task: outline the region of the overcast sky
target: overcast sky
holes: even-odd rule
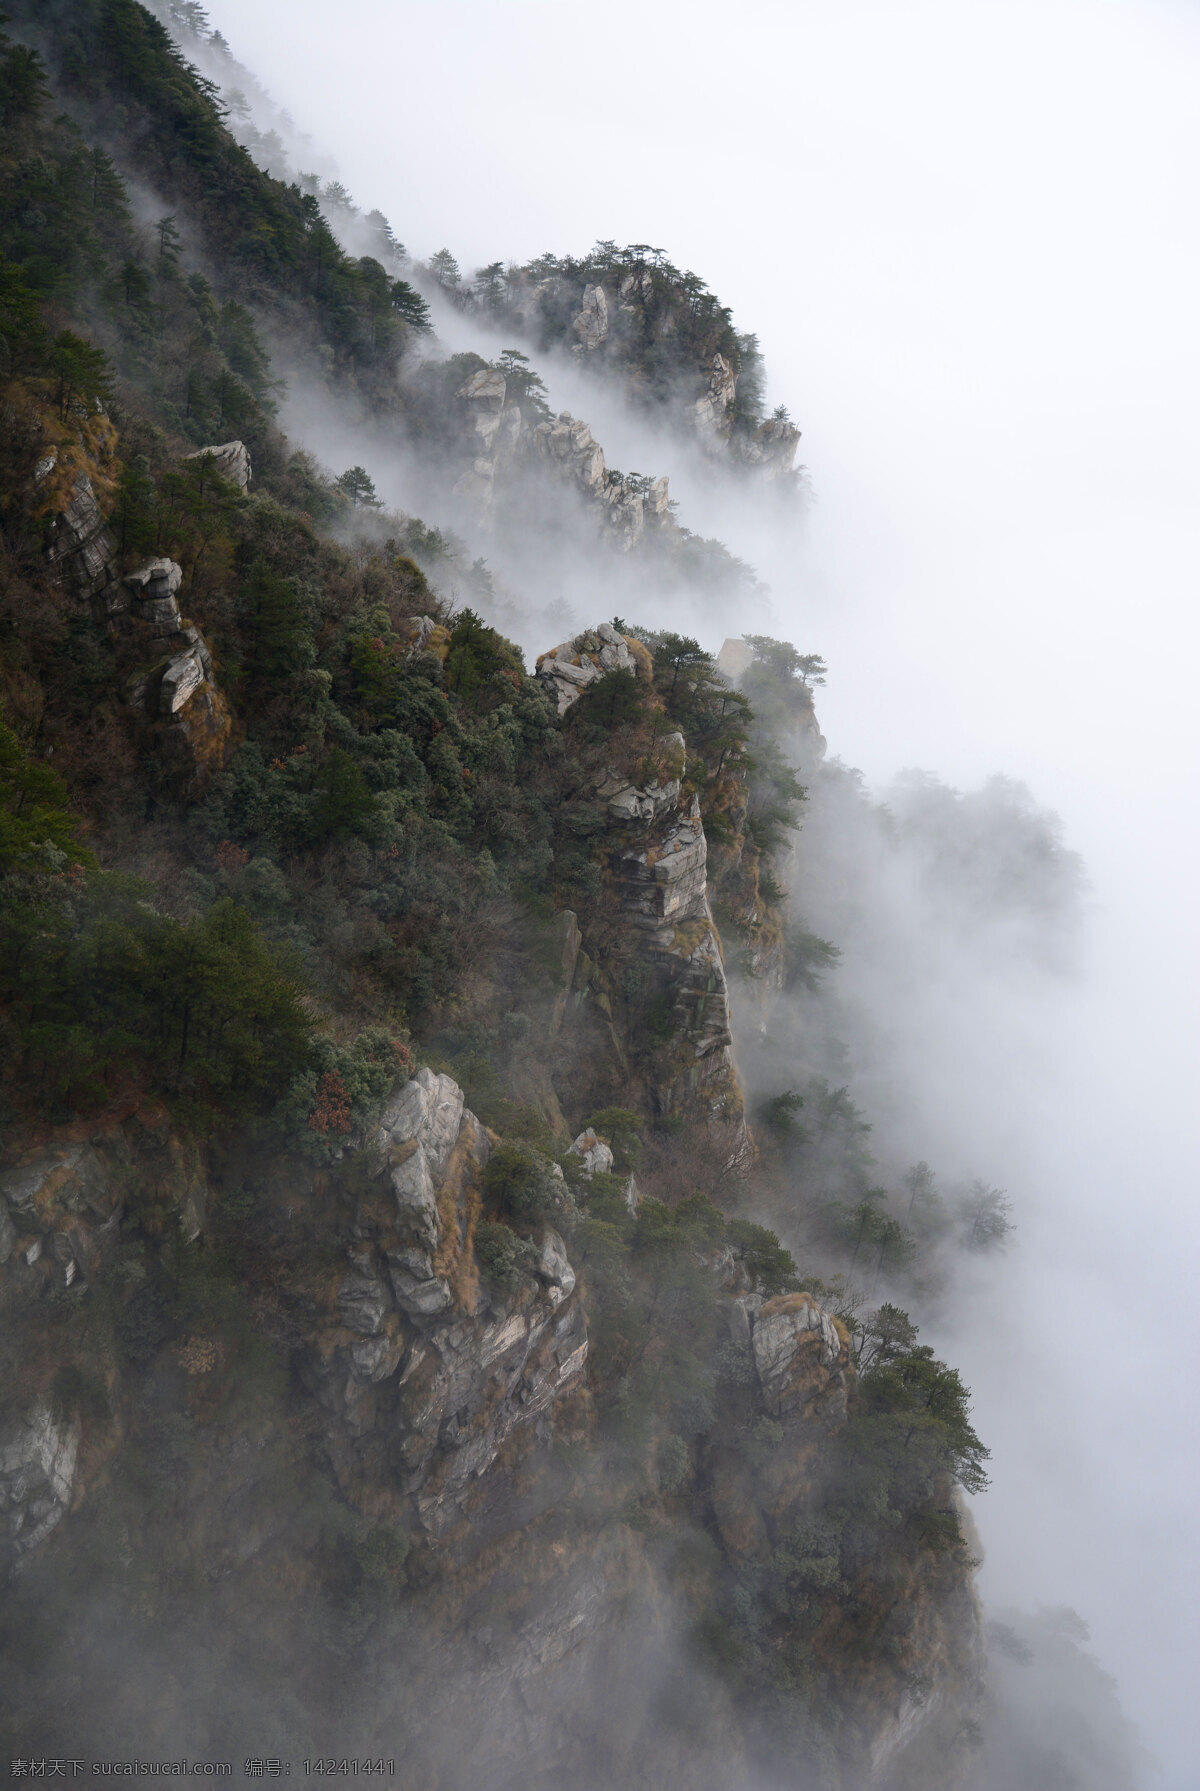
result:
[[[914,763],[961,782],[1004,769],[1058,809],[1092,870],[1100,909],[1089,990],[1061,1020],[1067,1067],[1036,1120],[1034,1182],[1048,1205],[1025,1234],[1079,1255],[1074,1271],[1032,1273],[1012,1296],[1036,1338],[1005,1381],[978,1350],[979,1424],[998,1460],[986,1585],[1027,1599],[1077,1603],[1167,1768],[1168,1791],[1195,1791],[1196,1560],[1195,1305],[1200,864],[1197,817],[1200,542],[1200,23],[1195,6],[1155,0],[788,0],[788,4],[612,0],[602,8],[559,0],[236,0],[211,0],[211,20],[326,153],[363,207],[379,206],[417,256],[447,244],[464,265],[583,250],[596,238],[651,242],[703,275],[765,349],[772,401],[790,405],[817,497],[804,554],[774,582],[781,631],[831,662],[821,716],[833,749],[878,781]],[[1021,1455],[1023,1376],[1044,1375],[1062,1410],[1054,1448]]]

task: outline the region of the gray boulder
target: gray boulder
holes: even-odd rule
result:
[[[598,1136],[594,1129],[590,1127],[575,1138],[570,1148],[571,1153],[581,1157],[587,1174],[612,1172],[614,1160],[612,1150],[607,1142]]]
[[[178,563],[167,557],[158,557],[147,561],[133,572],[126,575],[124,581],[134,599],[143,603],[164,601],[175,596],[182,583],[182,569]]]
[[[206,655],[197,645],[169,662],[160,684],[158,706],[160,715],[172,715],[178,713],[205,682],[207,674]]]
[[[562,643],[538,659],[536,674],[543,686],[555,699],[558,715],[563,715],[585,689],[608,671],[620,669],[636,672],[636,662],[625,640],[608,622],[593,631],[586,631],[572,640]]]
[[[252,476],[252,469],[249,451],[240,439],[222,444],[200,449],[185,458],[196,459],[212,455],[216,471],[223,477],[238,486],[242,491],[246,490]]]

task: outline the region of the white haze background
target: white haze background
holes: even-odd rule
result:
[[[663,461],[688,523],[756,563],[774,586],[777,631],[831,662],[820,714],[832,748],[878,786],[913,764],[964,786],[1003,769],[1059,811],[1094,880],[1096,908],[1086,980],[1043,1006],[936,990],[918,1013],[886,1015],[913,1072],[915,1154],[966,1160],[1013,1195],[1021,1232],[1004,1276],[938,1341],[974,1388],[978,1429],[994,1450],[993,1488],[979,1504],[989,1602],[1077,1607],[1173,1791],[1194,1791],[1198,1767],[1196,1425],[1197,1087],[1200,481],[1200,14],[1164,0],[793,0],[789,5],[613,0],[602,9],[555,0],[341,0],[212,0],[211,21],[326,152],[361,206],[379,206],[418,257],[447,243],[463,265],[584,250],[596,236],[652,243],[701,273],[765,349],[772,401],[792,406],[817,499],[798,558],[696,509],[676,461]],[[617,465],[629,464],[599,408],[552,384],[551,396],[586,415]]]

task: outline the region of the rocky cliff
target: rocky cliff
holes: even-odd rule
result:
[[[773,1605],[771,1646],[791,1651],[803,1636],[808,1677],[830,1701],[821,1720],[801,1697],[787,1730],[814,1752],[813,1786],[907,1785],[903,1761],[949,1746],[976,1667],[971,1597],[950,1565],[885,1589],[868,1554],[854,1568],[856,1604],[877,1600],[890,1645],[854,1663],[842,1653],[848,1598],[820,1493],[832,1442],[846,1425],[855,1386],[845,1335],[811,1295],[757,1293],[744,1246],[691,1237],[686,1253],[703,1282],[718,1364],[712,1392],[680,1435],[652,1423],[632,1451],[605,1441],[611,1367],[589,1379],[588,1305],[598,1297],[595,1266],[579,1275],[559,1231],[543,1220],[530,1231],[523,1272],[507,1287],[481,1273],[474,1242],[496,1201],[485,1172],[495,1144],[450,1078],[424,1068],[386,1099],[366,1159],[349,1178],[288,1161],[261,1164],[249,1272],[233,1306],[204,1287],[203,1257],[228,1230],[240,1167],[203,1165],[154,1113],[134,1113],[85,1144],[55,1144],[4,1173],[6,1406],[0,1461],[14,1619],[44,1629],[48,1586],[65,1576],[82,1611],[127,1610],[142,1748],[173,1733],[197,1748],[231,1745],[238,1701],[180,1694],[172,1668],[149,1652],[180,1606],[163,1575],[186,1556],[195,1575],[182,1658],[198,1670],[217,1644],[236,1653],[256,1630],[267,1639],[249,1687],[269,1730],[286,1719],[275,1678],[284,1666],[323,1746],[405,1747],[397,1773],[404,1786],[527,1782],[530,1770],[596,1784],[716,1786],[764,1761],[773,1692],[724,1674],[724,1629],[756,1584],[802,1587]],[[28,1746],[57,1731],[36,1656],[10,1680],[10,1711]],[[132,1740],[132,1730],[100,1720],[106,1670],[66,1695],[75,1732]],[[130,1249],[122,1195],[160,1214],[159,1250]],[[571,1203],[587,1256],[593,1170],[584,1168]],[[300,1620],[306,1643],[298,1652],[287,1628]],[[166,1420],[179,1399],[184,1431]]]
[[[559,505],[578,505],[600,541],[625,555],[657,535],[668,545],[680,535],[671,511],[667,476],[652,480],[628,477],[608,467],[603,450],[587,423],[566,412],[546,417],[523,401],[523,386],[512,389],[502,369],[481,363],[456,390],[458,428],[451,445],[459,470],[452,486],[475,527],[490,529],[506,505],[527,505],[529,480],[535,480]]]
[[[603,243],[581,262],[544,257],[530,266],[507,268],[502,286],[492,282],[484,290],[441,282],[441,290],[460,307],[503,319],[543,348],[568,352],[592,373],[619,381],[631,399],[647,408],[668,409],[703,453],[770,483],[792,484],[800,432],[784,412],[765,418],[758,413],[761,376],[756,339],[733,330],[731,316],[693,274],[678,271],[658,252],[637,245],[623,250]]]
[[[687,749],[682,733],[662,732],[641,755],[614,747],[596,766],[591,787],[603,820],[592,849],[601,880],[598,898],[567,930],[563,969],[567,1000],[556,1043],[554,1077],[561,1094],[590,1109],[621,1105],[695,1125],[716,1141],[730,1169],[744,1163],[748,1149],[742,1097],[733,1062],[723,952],[708,900],[707,845],[698,795],[685,787]],[[553,693],[560,716],[605,672],[620,670],[650,676],[645,648],[603,624],[540,657],[537,677]]]
[[[14,1622],[54,1623],[53,1585],[71,1583],[86,1613],[71,1634],[113,1608],[126,1613],[139,1693],[106,1728],[103,1675],[68,1695],[73,1723],[116,1744],[132,1719],[198,1749],[234,1746],[240,1707],[213,1653],[268,1637],[242,1692],[283,1725],[288,1684],[317,1747],[404,1748],[403,1785],[514,1784],[570,1774],[588,1785],[721,1785],[801,1750],[814,1791],[956,1784],[979,1673],[976,1608],[959,1551],[897,1540],[839,1487],[857,1394],[849,1333],[810,1292],[778,1289],[759,1237],[702,1200],[648,1201],[594,1128],[556,1160],[488,1130],[449,1074],[425,1066],[393,1084],[364,1129],[314,1159],[234,1137],[197,1149],[158,1107],[109,1112],[86,1138],[68,1132],[30,1147],[0,1176],[0,1301],[8,1318],[0,1473]],[[561,964],[545,1042],[546,1073],[563,1110],[683,1126],[720,1181],[747,1172],[751,1150],[730,1042],[729,992],[708,894],[705,833],[682,735],[601,739],[589,758],[597,896],[555,921]],[[605,625],[556,646],[537,666],[561,725],[610,672],[649,683],[644,645]],[[55,1732],[62,1679],[17,1671],[12,1704],[24,1747]],[[183,1697],[156,1652],[182,1611],[172,1578],[186,1562],[189,1671],[216,1678],[214,1697]],[[175,606],[170,563],[129,584],[131,604]],[[944,1478],[921,1503],[922,1522],[941,1524],[954,1496]]]

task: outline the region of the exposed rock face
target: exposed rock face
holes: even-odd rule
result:
[[[200,449],[184,458],[197,459],[211,455],[216,472],[244,491],[248,488],[252,475],[251,459],[245,444],[238,439],[226,443]]]
[[[388,1255],[390,1277],[399,1307],[414,1316],[431,1316],[448,1310],[454,1300],[449,1276],[473,1213],[470,1204],[474,1183],[491,1150],[487,1134],[474,1116],[465,1111],[462,1090],[449,1078],[424,1069],[398,1090],[383,1112],[378,1138],[405,1237]]]
[[[342,1279],[338,1293],[338,1306],[342,1321],[348,1328],[365,1337],[376,1337],[382,1330],[384,1321],[392,1306],[388,1285],[376,1266],[371,1251],[351,1249],[348,1253],[351,1269]]]
[[[0,1286],[0,1305],[26,1306],[49,1286],[83,1286],[94,1269],[106,1239],[115,1205],[111,1164],[89,1144],[74,1144],[47,1151],[0,1175],[0,1263],[9,1263],[8,1280]]]
[[[399,1415],[404,1429],[402,1488],[414,1498],[422,1525],[430,1534],[442,1535],[459,1523],[470,1504],[471,1483],[485,1474],[516,1427],[531,1427],[583,1373],[589,1349],[583,1306],[573,1298],[574,1274],[562,1251],[551,1251],[549,1265],[555,1278],[537,1293],[527,1289],[485,1317],[465,1318],[432,1332],[416,1346],[400,1380]]]
[[[736,395],[737,373],[722,354],[715,354],[708,368],[706,388],[692,406],[692,425],[702,445],[711,453],[724,450],[729,433],[731,408]]]
[[[0,1556],[19,1557],[35,1549],[58,1525],[70,1507],[80,1440],[79,1421],[56,1418],[46,1404],[38,1404],[28,1416],[11,1425],[0,1436]]]
[[[106,1216],[111,1209],[106,1171],[95,1149],[89,1144],[73,1144],[48,1151],[0,1174],[0,1194],[14,1213],[24,1219],[33,1220],[60,1207],[67,1212],[79,1214],[89,1210]]]
[[[733,428],[738,375],[721,354],[716,354],[708,367],[706,388],[693,404],[691,414],[692,425],[703,447],[711,454],[731,453],[736,461],[753,470],[766,482],[791,481],[801,432],[785,417],[772,417],[763,421],[752,434]]]
[[[607,339],[609,328],[609,310],[607,297],[602,285],[587,285],[584,289],[582,306],[572,325],[573,330],[578,339],[576,353],[586,354],[595,350]]]
[[[778,1297],[754,1308],[751,1302],[744,1303],[756,1371],[765,1408],[773,1417],[788,1418],[801,1414],[806,1415],[814,1404],[820,1404],[826,1416],[844,1417],[846,1406],[845,1374],[839,1373],[831,1384],[829,1377],[844,1361],[844,1347],[830,1316],[806,1293]]]
[[[570,1151],[581,1158],[588,1174],[601,1173],[611,1173],[613,1166],[613,1154],[609,1145],[599,1137],[593,1128],[589,1127],[575,1138]]]
[[[182,568],[170,558],[161,557],[147,561],[139,568],[125,577],[124,582],[134,606],[134,616],[149,627],[167,629],[172,627],[179,621],[179,610],[176,595],[182,583]]]
[[[183,1239],[194,1238],[205,1205],[206,1187],[198,1149],[176,1137],[164,1112],[146,1108],[118,1123],[106,1120],[90,1142],[69,1140],[30,1152],[0,1173],[0,1305],[5,1331],[4,1381],[10,1400],[19,1388],[22,1396],[0,1422],[0,1575],[35,1552],[84,1493],[80,1478],[81,1419],[70,1403],[50,1396],[48,1391],[60,1368],[96,1370],[66,1338],[60,1356],[47,1349],[47,1314],[58,1306],[77,1319],[95,1296],[95,1285],[119,1251],[123,1192],[132,1185],[135,1166],[137,1190],[147,1215],[156,1209]]]
[[[609,623],[602,623],[594,631],[586,632],[540,656],[537,661],[536,674],[555,699],[558,713],[561,718],[587,687],[609,671],[619,669],[636,672],[637,662],[627,641]]]
[[[632,1527],[609,1523],[561,1535],[549,1517],[495,1543],[460,1584],[460,1603],[440,1609],[441,1624],[404,1660],[408,1684],[392,1675],[382,1720],[386,1732],[403,1728],[407,1758],[396,1766],[403,1791],[453,1791],[466,1783],[508,1791],[566,1783],[631,1791],[710,1791],[744,1781],[745,1749],[724,1688],[678,1654],[677,1603],[660,1557]]]
[[[576,1284],[576,1275],[566,1253],[566,1247],[560,1235],[551,1227],[546,1227],[539,1244],[536,1271],[537,1276],[546,1286],[551,1303],[556,1306],[570,1295]]]
[[[506,403],[507,383],[501,372],[486,367],[473,373],[456,394],[464,406],[467,416],[467,446],[471,463],[454,484],[455,494],[466,499],[482,523],[489,523],[494,513],[497,477],[511,459],[525,428],[519,405]]]
[[[642,540],[648,522],[658,527],[671,524],[667,480],[664,475],[646,490],[639,482],[607,469],[602,449],[587,424],[562,411],[553,421],[538,424],[535,433],[535,450],[568,477],[573,485],[598,507],[598,515],[605,533],[624,552],[630,552]]]
[[[550,1225],[538,1232],[529,1274],[504,1294],[480,1286],[471,1269],[478,1183],[491,1143],[452,1079],[425,1068],[394,1090],[380,1117],[378,1169],[350,1200],[318,1177],[306,1192],[297,1163],[279,1166],[288,1197],[343,1236],[343,1263],[310,1308],[294,1279],[286,1293],[313,1326],[297,1349],[309,1407],[218,1404],[216,1422],[204,1419],[213,1370],[193,1340],[168,1342],[137,1387],[161,1385],[163,1375],[192,1375],[185,1481],[174,1483],[172,1519],[213,1583],[281,1607],[278,1575],[303,1571],[293,1532],[308,1496],[333,1497],[294,1478],[315,1469],[308,1455],[288,1457],[287,1477],[261,1485],[265,1463],[296,1425],[339,1484],[339,1522],[404,1531],[419,1563],[406,1591],[386,1586],[378,1621],[363,1635],[356,1598],[330,1600],[301,1579],[293,1607],[319,1624],[344,1621],[372,1717],[405,1733],[400,1785],[454,1791],[465,1775],[508,1788],[552,1773],[646,1790],[663,1783],[695,1791],[754,1780],[753,1714],[679,1642],[722,1605],[731,1568],[750,1587],[801,1551],[814,1589],[834,1588],[845,1565],[811,1513],[832,1442],[845,1419],[854,1376],[838,1326],[808,1294],[762,1299],[727,1246],[710,1265],[727,1313],[732,1352],[746,1367],[694,1442],[686,1494],[639,1520],[634,1482],[580,1454],[593,1429],[585,1300],[564,1237]],[[947,1567],[944,1587],[914,1577],[884,1588],[898,1618],[889,1655],[846,1669],[838,1634],[816,1633],[817,1668],[833,1674],[844,1762],[814,1779],[823,1791],[917,1783],[949,1790],[952,1774],[895,1777],[968,1708],[976,1619],[969,1592]],[[128,1133],[158,1154],[133,1158],[119,1128],[96,1143],[66,1142],[4,1170],[0,1192],[16,1228],[37,1226],[47,1260],[71,1220],[97,1235],[119,1210],[114,1168],[124,1163],[142,1194],[160,1179],[181,1219],[193,1171],[177,1143],[146,1114]],[[0,1431],[0,1541],[15,1567],[28,1565],[69,1510],[92,1511],[95,1428],[37,1393]],[[425,1312],[396,1286],[392,1260],[407,1245],[427,1257],[440,1308]],[[612,1157],[594,1132],[581,1133],[574,1147],[593,1173],[607,1173]],[[0,1284],[61,1273],[13,1255]],[[775,1439],[750,1462],[746,1431],[767,1418]],[[694,1559],[673,1543],[703,1529],[715,1541]],[[135,1388],[120,1423],[141,1425]],[[603,1721],[613,1699],[620,1699],[621,1723]],[[281,1255],[281,1283],[297,1272]],[[119,1424],[105,1447],[124,1446]],[[158,1444],[143,1428],[133,1445]],[[555,1436],[577,1447],[553,1452]]]
[[[801,436],[800,430],[784,418],[773,417],[764,421],[752,435],[738,433],[730,439],[739,460],[759,473],[768,482],[779,482],[792,479],[796,453]]]
[[[728,1166],[744,1164],[748,1149],[743,1102],[733,1063],[726,970],[707,895],[707,846],[697,798],[681,794],[687,751],[681,734],[661,736],[653,748],[654,777],[637,784],[619,767],[608,765],[594,789],[604,805],[608,824],[596,847],[603,878],[601,898],[590,911],[578,915],[579,945],[563,972],[570,988],[556,1037],[557,1061],[551,1068],[559,1098],[576,1109],[622,1103],[659,1116],[678,1115],[717,1129]],[[603,626],[540,658],[537,675],[555,691],[561,714],[604,671],[603,652],[610,652],[613,664],[639,664],[631,645]]]
[[[613,851],[610,860],[613,893],[662,994],[671,1037],[669,1078],[656,1086],[656,1098],[662,1113],[705,1113],[733,1124],[742,1138],[742,1104],[732,1058],[727,986],[720,943],[707,902],[706,842],[696,797],[684,806],[670,783],[635,792],[637,814],[629,819],[629,837]]]
[[[822,1442],[844,1422],[854,1378],[847,1348],[829,1315],[807,1294],[787,1295],[766,1301],[756,1294],[734,1295],[729,1306],[730,1335],[736,1345],[748,1348],[759,1409],[784,1425],[785,1447],[765,1466],[751,1469],[733,1439],[714,1432],[707,1451],[713,1512],[725,1546],[733,1557],[766,1557],[773,1537],[784,1533],[793,1514],[802,1509],[812,1490],[811,1472]]]
[[[844,1421],[853,1372],[833,1321],[813,1303],[811,1324],[777,1325],[810,1306],[743,1296],[730,1300],[731,1331],[743,1347],[752,1327],[762,1327],[766,1380],[753,1368],[739,1417],[730,1428],[720,1419],[701,1443],[693,1517],[719,1539],[721,1563],[675,1575],[661,1537],[609,1521],[558,1528],[546,1493],[528,1500],[519,1530],[500,1530],[458,1574],[454,1595],[439,1595],[406,1666],[412,1681],[387,1715],[412,1739],[406,1786],[433,1785],[444,1791],[468,1778],[493,1783],[495,1761],[504,1760],[504,1787],[578,1775],[584,1783],[618,1784],[642,1791],[659,1784],[699,1791],[757,1780],[752,1739],[726,1688],[689,1653],[673,1677],[679,1637],[716,1606],[719,1579],[732,1567],[743,1585],[776,1584],[793,1552],[803,1552],[810,1587],[835,1586],[843,1569],[836,1545],[810,1517],[829,1443]],[[892,1778],[928,1737],[935,1747],[944,1713],[968,1707],[974,1615],[968,1599],[933,1602],[915,1585],[882,1673],[864,1672],[838,1652],[843,1638],[818,1631],[811,1659],[827,1700],[845,1710],[836,1758],[802,1755],[807,1783],[831,1791],[915,1784],[946,1787],[958,1781],[954,1765]],[[764,1464],[751,1467],[744,1442],[747,1414],[771,1415],[778,1380],[808,1392],[773,1422],[777,1437]],[[492,1509],[476,1507],[474,1520],[488,1536]],[[911,1683],[928,1661],[934,1671],[915,1693]],[[615,1705],[621,1721],[604,1720]],[[597,1710],[596,1680],[605,1688]],[[452,1734],[449,1756],[439,1743]]]
[[[497,506],[511,482],[523,473],[550,471],[590,508],[603,537],[622,552],[630,552],[649,530],[673,529],[666,476],[651,483],[607,469],[603,451],[587,424],[564,411],[551,420],[539,422],[526,416],[501,371],[484,367],[473,372],[455,394],[461,408],[460,454],[466,463],[452,486],[480,526],[489,526],[495,518]]]
[[[212,656],[200,630],[181,616],[177,595],[182,583],[182,568],[170,559],[160,558],[148,561],[123,580],[126,607],[125,626],[152,657],[134,673],[126,687],[130,701],[146,720],[163,774],[184,794],[197,794],[224,759],[233,726],[228,707],[212,676]]]
[[[383,1109],[375,1142],[381,1161],[380,1193],[361,1206],[330,1324],[318,1332],[305,1373],[310,1385],[340,1425],[333,1444],[340,1472],[349,1486],[367,1475],[395,1479],[423,1529],[436,1536],[453,1532],[479,1491],[477,1484],[516,1430],[529,1432],[524,1447],[533,1446],[536,1427],[557,1399],[580,1381],[587,1358],[587,1327],[566,1245],[552,1228],[542,1229],[532,1276],[504,1296],[480,1288],[472,1244],[481,1205],[480,1179],[491,1149],[490,1135],[465,1105],[462,1089],[449,1077],[424,1068],[396,1089]]]
[[[224,760],[233,726],[228,707],[212,675],[212,656],[200,630],[181,616],[178,597],[183,575],[179,564],[167,558],[154,558],[123,578],[117,577],[117,546],[103,519],[89,476],[83,471],[76,480],[67,510],[49,520],[46,553],[54,578],[78,601],[88,603],[99,626],[141,651],[142,662],[127,681],[126,695],[147,734],[164,780],[180,795],[196,796]],[[249,458],[242,442],[231,442],[211,451],[224,475],[243,485],[249,480]]]
[[[552,421],[539,424],[536,432],[540,449],[546,457],[560,464],[582,488],[592,494],[602,489],[606,469],[603,451],[586,422],[576,419],[567,411],[558,414]]]
[[[543,336],[544,345],[566,336],[575,359],[621,381],[633,402],[673,410],[707,455],[753,472],[761,481],[791,484],[800,431],[784,416],[768,418],[748,432],[735,416],[739,373],[726,353],[700,347],[692,331],[692,297],[684,284],[663,280],[662,271],[645,266],[611,270],[599,281],[556,273],[534,277],[531,270],[508,273],[508,291],[518,306],[511,315],[519,328],[527,322],[521,298],[545,318],[557,320]],[[651,354],[658,374],[664,364],[670,368],[669,395],[665,397],[647,371]]]
[[[107,527],[88,474],[82,471],[75,482],[67,508],[49,521],[46,554],[56,580],[78,600],[104,608],[105,596],[113,580],[113,569],[116,559],[116,543]],[[49,460],[46,470],[51,470],[54,462]]]

